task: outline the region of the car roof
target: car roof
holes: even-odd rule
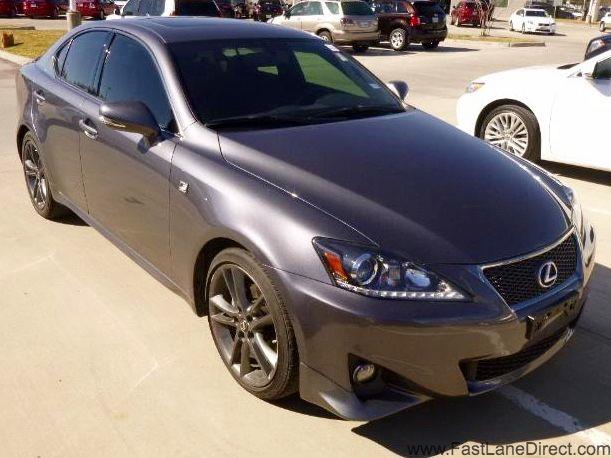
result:
[[[544,9],[540,8],[523,8],[525,12],[526,11],[540,11],[547,12]]]
[[[105,21],[98,21],[86,24],[78,28],[78,30],[91,29],[113,29],[139,35],[152,35],[166,43],[206,40],[226,39],[297,38],[316,38],[309,34],[286,27],[258,22],[223,18],[193,17],[178,16],[180,17],[143,17]]]

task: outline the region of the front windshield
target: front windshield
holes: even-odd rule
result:
[[[529,17],[548,17],[548,13],[546,11],[540,10],[529,10],[531,11],[526,11],[525,15]]]
[[[402,103],[378,80],[353,59],[320,39],[273,39],[223,40],[171,43],[170,49],[176,63],[192,108],[202,122],[211,125],[223,120],[247,117],[293,119],[315,123],[324,122],[335,113],[341,112],[346,116],[370,115],[404,111]]]

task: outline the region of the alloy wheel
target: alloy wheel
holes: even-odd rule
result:
[[[223,264],[214,272],[210,281],[209,294],[209,315],[212,331],[221,356],[234,375],[246,385],[256,389],[264,387],[270,383],[276,372],[278,361],[278,345],[275,322],[261,289],[247,272],[235,264]]]
[[[404,33],[401,32],[403,31],[398,30],[394,30],[391,34],[390,38],[390,42],[393,49],[402,49],[404,45],[405,40]]]
[[[529,137],[528,130],[523,120],[515,113],[507,111],[508,112],[500,112],[489,121],[485,128],[484,139],[488,142],[504,150],[521,157],[525,155],[528,149]]]
[[[41,209],[47,205],[49,192],[48,185],[44,170],[37,147],[32,141],[29,140],[24,144],[23,163],[27,186],[32,200],[37,207]]]

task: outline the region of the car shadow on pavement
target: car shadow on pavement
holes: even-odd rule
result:
[[[567,420],[575,432],[585,429],[596,428],[611,421],[611,397],[608,392],[611,382],[611,368],[608,363],[611,359],[611,307],[607,299],[611,294],[611,269],[597,263],[592,278],[590,296],[574,337],[556,357],[509,388],[525,394],[526,403],[537,400],[530,412],[504,395],[504,389],[473,398],[456,398],[438,399],[382,419],[364,424],[353,429],[354,433],[367,438],[402,456],[433,456],[455,447],[458,455],[464,443],[489,444],[492,450],[499,445],[556,438],[555,443],[566,444],[570,442],[567,431],[556,426],[558,416]],[[555,412],[549,417],[545,414],[546,410]],[[541,408],[542,402],[551,409]]]
[[[70,225],[75,226],[88,226],[88,223],[87,223],[74,213],[70,212],[64,216],[61,217],[54,220],[54,222],[62,224]]]
[[[437,49],[430,51],[425,50],[419,44],[413,44],[403,51],[393,51],[388,43],[381,43],[374,46],[370,47],[366,54],[356,54],[349,51],[352,54],[363,56],[391,56],[395,55],[397,56],[424,53],[441,53],[464,52],[472,52],[480,50],[475,48],[470,48],[451,46],[442,43]]]
[[[548,171],[555,174],[569,178],[583,180],[598,184],[607,185],[611,185],[611,172],[585,168],[551,162],[543,161],[541,165]]]

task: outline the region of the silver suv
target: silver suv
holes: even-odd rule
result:
[[[315,34],[327,41],[342,44],[351,44],[356,52],[363,52],[367,50],[370,44],[379,40],[378,24],[377,19],[369,5],[362,1],[305,1],[296,4],[282,15],[274,18],[269,22],[298,29]]]

